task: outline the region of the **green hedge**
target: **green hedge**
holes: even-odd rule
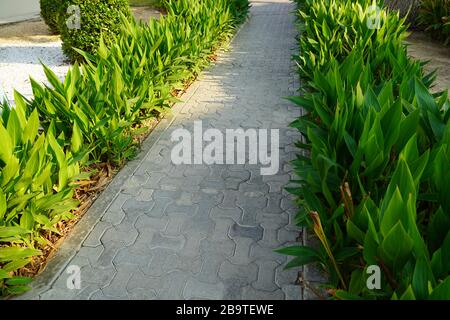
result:
[[[0,121],[0,138],[3,144],[0,150],[0,262],[0,294],[5,295],[16,294],[27,290],[28,279],[16,277],[16,270],[28,264],[34,256],[40,254],[39,249],[48,245],[43,232],[58,233],[55,223],[72,218],[71,212],[77,205],[72,196],[78,181],[86,176],[79,173],[92,163],[105,162],[118,166],[134,155],[138,146],[135,137],[148,129],[144,127],[145,121],[168,108],[176,99],[171,93],[181,88],[207,64],[212,53],[225,41],[229,39],[245,11],[239,12],[233,11],[228,0],[178,0],[167,2],[168,15],[160,20],[153,20],[148,24],[142,24],[122,17],[120,33],[111,39],[109,47],[102,39],[95,54],[78,51],[87,62],[73,65],[62,83],[49,68],[44,67],[50,86],[42,86],[32,80],[34,96],[29,102],[16,93],[16,108],[0,106],[3,111]]]
[[[450,104],[447,93],[430,94],[429,89],[433,82],[433,75],[424,75],[421,63],[409,59],[402,40],[406,37],[404,21],[392,12],[380,11],[380,28],[373,28],[372,1],[362,0],[351,2],[340,0],[299,0],[301,24],[300,54],[297,58],[304,83],[303,95],[290,99],[306,110],[306,114],[291,124],[302,133],[305,139],[297,144],[305,151],[294,163],[297,179],[289,190],[296,196],[300,209],[297,219],[299,225],[307,227],[315,233],[320,241],[319,247],[297,246],[278,250],[295,257],[288,265],[294,267],[316,262],[327,272],[329,282],[326,286],[331,297],[337,299],[450,299],[450,293],[450,180],[443,174],[450,169]],[[366,284],[369,275],[367,270],[373,264],[381,269],[381,286],[379,290],[369,289]]]
[[[108,45],[112,42],[121,29],[121,16],[123,15],[127,18],[131,17],[128,0],[65,0],[62,7],[61,16],[59,20],[59,28],[63,44],[62,46],[64,51],[73,61],[78,60],[83,57],[73,48],[79,49],[94,54],[99,46],[100,37],[102,37],[104,42]],[[66,23],[74,18],[77,12],[69,10],[70,6],[77,6],[79,9],[79,23],[80,28],[72,28]]]
[[[40,13],[45,22],[48,26],[51,32],[55,34],[59,34],[59,21],[60,15],[64,1],[65,0],[40,0]]]

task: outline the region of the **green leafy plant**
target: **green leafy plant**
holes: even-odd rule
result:
[[[55,225],[61,221],[73,218],[71,210],[76,208],[77,203],[73,198],[73,191],[74,183],[80,176],[79,166],[70,152],[65,152],[60,143],[63,137],[55,137],[51,131],[46,134],[40,132],[40,126],[38,113],[36,109],[29,112],[23,97],[15,93],[15,108],[3,104],[0,122],[0,138],[2,142],[0,153],[0,288],[2,295],[15,294],[25,291],[28,280],[13,275],[16,270],[28,264],[33,256],[41,254],[36,247],[44,246],[48,243],[43,232],[58,233]]]
[[[96,54],[76,50],[87,62],[80,65],[75,64],[62,83],[47,67],[45,70],[50,86],[43,87],[32,80],[34,99],[30,104],[39,110],[43,125],[46,129],[53,125],[56,132],[61,133],[68,139],[78,135],[90,150],[90,161],[110,162],[119,165],[134,155],[136,147],[133,137],[146,129],[139,126],[143,120],[157,115],[176,101],[173,92],[184,88],[185,81],[193,77],[205,66],[209,63],[209,57],[219,44],[231,35],[237,20],[231,12],[227,1],[219,1],[205,0],[193,3],[186,0],[166,2],[168,15],[158,20],[152,20],[146,24],[138,23],[123,16],[120,21],[122,28],[120,33],[112,38],[113,42],[109,46],[101,39]]]
[[[450,236],[450,221],[448,201],[444,195],[449,189],[448,181],[442,178],[442,171],[449,167],[450,112],[447,91],[432,95],[427,88],[433,84],[433,75],[424,75],[421,63],[410,60],[402,43],[405,30],[402,22],[395,13],[381,12],[380,28],[372,29],[365,23],[372,0],[350,4],[344,1],[316,1],[303,1],[299,15],[308,26],[301,26],[303,32],[299,40],[304,56],[298,58],[301,76],[308,81],[301,97],[290,97],[292,101],[308,112],[291,124],[306,138],[298,144],[309,156],[300,156],[293,162],[298,178],[289,190],[296,196],[300,209],[297,219],[299,225],[307,227],[315,233],[321,242],[318,248],[299,246],[284,248],[278,251],[295,257],[286,267],[294,267],[309,263],[318,263],[327,272],[329,279],[327,286],[332,297],[338,299],[449,299],[450,270],[446,258]],[[366,269],[373,264],[379,266],[383,273],[381,290],[370,290],[366,285]],[[342,43],[346,51],[335,42],[338,34],[344,35]],[[351,17],[357,17],[349,31],[343,21],[351,21]],[[304,58],[309,52],[304,48],[310,48],[317,55]],[[321,60],[315,57],[328,57]]]
[[[59,29],[61,33],[62,45],[64,52],[73,60],[79,60],[83,57],[74,48],[82,50],[91,53],[95,53],[99,45],[100,38],[102,37],[104,42],[109,45],[113,40],[114,36],[120,32],[121,28],[121,15],[131,17],[128,0],[65,0],[61,9],[61,17],[59,20]],[[78,10],[67,10],[70,8],[74,8],[75,5]],[[74,22],[72,26],[66,22]],[[79,28],[75,25],[79,22]]]
[[[434,36],[445,41],[448,44],[450,40],[450,0],[422,0],[419,11],[419,18],[418,16],[419,24],[422,26]]]
[[[55,34],[59,34],[59,21],[61,14],[64,0],[40,0],[40,14],[49,28],[51,32]]]

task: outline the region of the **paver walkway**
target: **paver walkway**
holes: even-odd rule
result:
[[[301,299],[301,287],[295,284],[298,277],[298,270],[283,271],[286,257],[272,251],[283,245],[295,242],[300,233],[292,221],[296,210],[291,198],[283,188],[289,181],[291,172],[288,162],[295,158],[294,142],[299,139],[296,131],[287,127],[301,111],[282,98],[294,94],[298,87],[297,76],[291,56],[295,47],[294,4],[286,0],[252,1],[251,18],[234,40],[230,52],[221,54],[218,63],[204,72],[198,81],[191,86],[184,98],[186,101],[175,106],[176,114],[171,124],[145,156],[84,241],[79,249],[66,264],[81,266],[81,290],[69,290],[66,285],[68,276],[64,267],[46,290],[34,291],[34,298],[47,299],[231,299]],[[280,128],[280,171],[274,176],[261,176],[259,165],[173,165],[169,155],[174,144],[170,139],[172,131],[181,127],[191,130],[195,120],[203,120],[203,129],[216,128],[220,130],[242,128]],[[41,277],[51,278],[48,270]]]

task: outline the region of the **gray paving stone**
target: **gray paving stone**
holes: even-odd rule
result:
[[[159,233],[155,233],[153,237],[151,243],[148,245],[152,248],[162,248],[171,250],[178,251],[182,249],[186,240],[183,236],[179,235],[175,236],[171,236],[163,235]]]
[[[74,300],[89,300],[92,295],[98,290],[99,290],[99,286],[94,284],[89,284],[77,292],[75,296],[71,299]]]
[[[285,295],[281,289],[271,292],[261,290],[257,290],[250,286],[246,286],[248,287],[243,288],[242,299],[245,300],[253,299],[258,300],[281,300],[285,299]]]
[[[202,255],[201,260],[202,258],[202,264],[201,269],[199,273],[196,278],[200,281],[210,283],[215,283],[219,282],[218,274],[220,266],[225,259],[222,255],[216,252],[212,252],[207,255]]]
[[[142,188],[142,186],[141,185],[138,194],[138,195],[136,198],[137,201],[152,201],[153,199],[153,197],[154,189],[148,188]]]
[[[146,230],[149,229],[157,231],[161,231],[165,230],[169,222],[169,217],[163,217],[159,218],[153,217],[146,215],[141,215],[137,220],[135,224],[136,229],[142,233]]]
[[[282,290],[286,296],[286,299],[289,300],[303,300],[302,291],[301,287],[297,285],[287,285],[282,288]]]
[[[100,221],[94,228],[83,243],[84,246],[93,247],[97,247],[102,245],[101,238],[105,232],[113,227],[111,223],[108,222]]]
[[[213,284],[202,282],[194,279],[190,279],[192,280],[187,281],[186,287],[185,287],[183,296],[187,299],[200,299],[219,300],[223,298],[224,292],[224,284],[222,283]]]
[[[81,270],[81,274],[82,288],[89,284],[95,284],[100,287],[104,287],[110,284],[116,273],[115,268],[111,265],[107,267],[83,267]]]
[[[138,271],[137,265],[124,265],[117,268],[117,272],[112,281],[109,285],[102,289],[103,293],[108,297],[114,298],[125,299],[127,298],[127,285],[133,273]]]
[[[54,289],[51,289],[40,295],[40,299],[43,300],[57,300],[61,299],[70,300],[74,298],[76,296],[77,292],[75,290],[71,290],[65,289],[58,288]]]
[[[236,200],[239,192],[234,190],[225,190],[224,192],[224,196],[223,200],[219,205],[219,207],[224,208],[235,208],[236,206]]]
[[[234,239],[235,238],[240,237],[249,238],[253,240],[254,241],[258,241],[262,239],[263,235],[263,229],[259,226],[242,226],[237,223],[234,223],[231,227],[229,233],[230,237]]]
[[[138,288],[134,288],[136,289],[131,289],[128,293],[128,298],[131,300],[153,300],[157,298],[157,294],[155,290]]]
[[[241,218],[242,214],[242,210],[238,207],[232,208],[227,208],[215,207],[211,209],[211,211],[210,215],[213,219],[222,218],[228,218],[233,219],[236,223]]]
[[[152,201],[138,201],[134,198],[130,198],[124,203],[123,207],[122,207],[125,213],[130,219],[135,220],[140,216],[144,214],[147,214],[151,212],[153,207],[156,204]]]
[[[293,268],[286,270],[285,270],[283,265],[281,265],[276,268],[275,273],[275,282],[278,286],[282,288],[289,285],[295,284],[299,281],[294,281],[299,278],[301,272],[297,268]],[[290,256],[288,260],[292,259]],[[302,269],[301,267],[300,270]]]
[[[292,49],[296,49],[295,4],[288,0],[252,0],[252,16],[233,41],[230,52],[220,52],[218,62],[203,72],[187,91],[182,102],[173,106],[173,116],[163,119],[155,131],[159,136],[150,135],[146,153],[129,163],[124,170],[131,175],[117,178],[118,187],[103,210],[86,239],[74,249],[75,257],[67,263],[80,263],[83,287],[79,292],[70,292],[65,288],[67,276],[62,271],[50,285],[50,289],[34,296],[43,299],[71,298],[78,299],[295,299],[311,297],[307,291],[295,285],[300,269],[282,270],[288,258],[273,251],[283,245],[295,243],[301,230],[293,223],[297,209],[293,198],[284,188],[294,176],[289,160],[294,160],[298,151],[293,144],[300,138],[297,130],[288,127],[292,120],[300,115],[301,110],[282,98],[295,94],[299,84],[296,66],[291,59]],[[230,129],[280,129],[280,171],[274,176],[262,176],[259,164],[174,165],[169,157],[172,149],[171,132],[180,128],[192,130],[195,120],[202,120],[203,128]],[[317,280],[312,270],[310,275]]]
[[[171,215],[182,215],[186,216],[191,217],[195,215],[198,209],[198,205],[180,205],[173,203],[171,203],[166,207],[165,212],[166,214]]]
[[[102,217],[102,221],[103,221],[112,225],[117,225],[121,223],[125,217],[125,214],[122,209],[116,210],[115,210],[109,209],[111,210],[107,210],[104,216]]]
[[[253,226],[258,224],[257,216],[262,211],[259,209],[251,206],[249,207],[245,205],[241,205],[242,212],[241,219],[237,221],[242,225],[245,226]]]
[[[247,286],[247,282],[240,279],[239,279],[231,278],[233,279],[228,279],[223,281],[225,288],[224,299],[227,300],[241,300],[242,298],[242,291],[245,286]]]
[[[151,257],[151,262],[145,267],[141,267],[140,270],[147,276],[156,277],[160,277],[164,275],[165,273],[164,266],[166,265],[166,261],[169,256],[175,252],[172,250],[167,249],[163,248],[156,248],[151,251],[152,259]]]
[[[234,241],[228,238],[224,238],[223,240],[219,240],[215,241],[208,238],[201,240],[200,247],[202,254],[211,253],[217,253],[228,257],[232,256],[235,250],[236,244]]]
[[[177,271],[185,271],[189,273],[196,274],[200,272],[201,266],[201,260],[200,256],[188,256],[184,255],[172,254],[166,260],[165,264],[163,268],[168,272]]]
[[[95,265],[97,266],[104,267],[108,267],[112,265],[112,262],[114,258],[120,249],[124,247],[124,243],[118,239],[115,241],[109,241],[103,244],[105,248],[106,249],[102,252]]]
[[[253,262],[253,260],[250,256],[250,252],[251,248],[255,243],[255,241],[250,238],[236,237],[232,239],[236,243],[236,247],[233,256],[228,259],[234,264],[242,265],[246,265],[252,262]]]
[[[257,281],[253,283],[253,287],[258,290],[270,291],[271,292],[279,289],[275,282],[275,270],[279,264],[275,261],[271,261],[261,260],[260,261],[256,261],[256,263],[259,267],[259,269]]]
[[[159,298],[165,300],[178,300],[183,299],[183,291],[187,285],[188,279],[191,279],[190,275],[185,272],[176,271],[172,271],[167,273],[163,277],[162,281],[163,285],[162,288],[158,294]]]
[[[246,265],[236,265],[226,260],[220,267],[219,271],[219,275],[221,279],[237,279],[251,283],[256,281],[258,272],[258,266],[253,263]]]
[[[101,244],[100,246],[94,247],[89,247],[85,246],[81,247],[77,254],[77,257],[85,258],[89,260],[89,264],[94,265],[94,264],[98,259],[102,252],[103,252],[104,248]]]
[[[151,261],[152,257],[150,249],[144,250],[132,250],[135,248],[121,248],[113,260],[113,264],[116,266],[120,266],[126,264],[131,264],[143,267],[147,266]]]
[[[127,246],[132,245],[138,236],[138,232],[135,228],[130,222],[124,221],[118,225],[111,228],[106,231],[103,235],[101,239],[102,243],[106,243],[112,241],[118,241],[122,242]]]
[[[256,260],[256,259],[263,260],[270,260],[277,261],[280,265],[284,263],[286,260],[286,256],[276,252],[272,248],[264,247],[257,243],[255,245],[251,247],[250,253],[250,257]]]

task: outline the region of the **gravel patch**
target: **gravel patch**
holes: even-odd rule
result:
[[[52,35],[45,24],[41,19],[27,21],[5,25],[0,25],[0,100],[2,100],[2,90],[8,100],[12,102],[14,95],[14,89],[23,95],[28,98],[32,97],[32,91],[29,77],[41,83],[47,84],[46,77],[41,62],[51,68],[62,81],[71,65],[63,53],[61,47],[61,42],[58,35]],[[132,11],[136,19],[145,22],[152,18],[159,19],[162,13],[151,8],[145,7],[135,7]]]
[[[43,42],[45,43],[23,42],[19,43],[15,42],[8,43],[3,41],[0,45],[0,85],[9,101],[13,100],[14,94],[14,89],[23,95],[28,98],[32,97],[32,91],[29,77],[41,83],[48,84],[41,62],[52,69],[59,78],[63,80],[70,66],[69,62],[63,53],[61,47],[61,41],[56,42]]]

